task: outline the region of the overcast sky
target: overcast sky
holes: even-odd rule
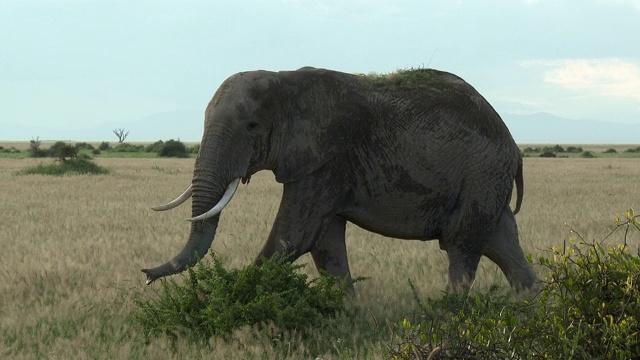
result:
[[[523,114],[546,112],[563,117],[640,124],[640,0],[571,0],[345,1],[275,1],[45,1],[0,0],[0,124],[17,124],[38,127],[76,128],[111,123],[131,123],[162,112],[189,110],[203,113],[207,102],[223,80],[234,73],[253,69],[284,70],[312,66],[359,73],[383,73],[409,67],[429,67],[456,73],[476,87],[501,114]],[[186,125],[202,128],[202,118]],[[0,139],[10,139],[13,135],[3,133],[0,125]]]

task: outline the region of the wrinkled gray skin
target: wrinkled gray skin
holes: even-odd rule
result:
[[[514,179],[518,187],[517,211],[523,195],[522,163],[517,146],[498,114],[476,90],[457,76],[444,72],[422,69],[428,79],[422,84],[405,87],[376,85],[363,76],[311,68],[303,68],[296,71],[277,72],[257,71],[234,74],[221,85],[206,109],[204,133],[193,174],[192,214],[197,217],[218,202],[228,185],[236,178],[247,178],[261,169],[272,170],[284,189],[280,207],[270,234],[256,261],[274,254],[284,254],[292,261],[309,251],[318,269],[348,280],[350,276],[345,240],[345,225],[348,221],[370,231],[394,238],[425,240],[439,239],[440,248],[448,253],[450,283],[454,289],[464,288],[474,277],[481,256],[485,255],[499,266],[514,288],[529,289],[536,279],[520,247],[514,215],[509,208]],[[183,250],[167,263],[145,271],[149,282],[182,271],[196,262],[195,254],[204,255],[212,243],[219,220],[218,216],[192,223],[189,238]]]

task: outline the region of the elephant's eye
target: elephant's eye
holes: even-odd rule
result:
[[[259,128],[259,124],[256,122],[255,121],[251,121],[247,126],[247,130],[249,131],[253,131]]]

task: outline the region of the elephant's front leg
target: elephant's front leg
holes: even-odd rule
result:
[[[346,281],[348,285],[348,289],[351,294],[355,296],[355,291],[352,284],[348,261],[345,239],[345,234],[346,220],[340,217],[335,217],[330,223],[326,232],[323,237],[319,239],[315,246],[311,251],[314,262],[319,272],[325,272],[330,275],[338,277],[341,283]]]
[[[284,255],[288,260],[292,261],[315,248],[318,243],[331,229],[331,234],[339,232],[339,225],[332,225],[336,217],[339,194],[337,189],[328,189],[302,182],[291,184],[285,184],[283,195],[280,207],[270,234],[256,261],[259,265],[263,258],[269,258],[276,254]],[[325,254],[328,250],[330,256],[335,256],[335,250],[325,249]],[[331,273],[338,268],[327,268],[326,270]],[[320,268],[325,266],[315,263]],[[344,244],[344,233],[341,238]],[[344,232],[344,221],[342,227]]]

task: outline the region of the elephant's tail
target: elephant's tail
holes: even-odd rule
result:
[[[520,210],[522,202],[524,190],[523,169],[523,161],[521,156],[519,156],[519,159],[517,171],[515,178],[515,182],[517,190],[517,194],[516,205],[515,209],[513,212],[514,215],[518,213]]]

